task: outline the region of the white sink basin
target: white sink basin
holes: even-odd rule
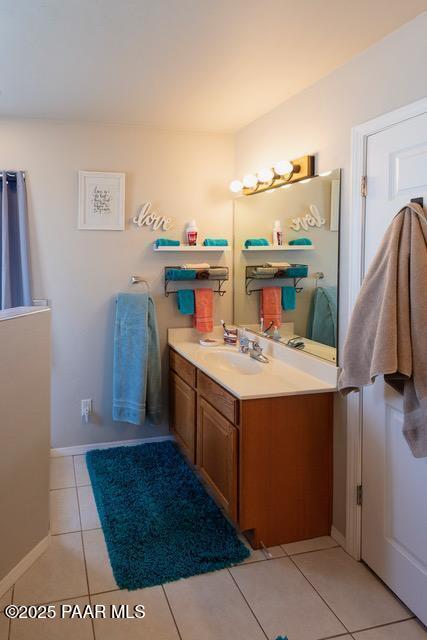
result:
[[[230,351],[222,349],[218,349],[212,348],[212,350],[207,351],[203,354],[203,358],[218,369],[228,372],[237,372],[244,375],[255,375],[261,373],[266,364],[263,364],[250,357],[249,355],[240,353],[236,351]]]

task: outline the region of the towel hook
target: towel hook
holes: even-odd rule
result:
[[[424,201],[423,197],[416,197],[418,198],[413,198],[409,201],[412,203],[415,203],[420,205],[422,208],[424,205]]]
[[[313,273],[313,275],[314,279],[315,277],[316,283],[315,287],[317,288],[318,286],[319,280],[324,279],[324,277],[325,277],[323,272],[317,272]]]

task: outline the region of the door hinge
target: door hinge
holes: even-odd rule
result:
[[[360,484],[361,485],[357,485],[356,492],[356,504],[360,506],[361,505],[362,505],[363,498],[363,494],[362,485]]]
[[[361,195],[362,197],[366,197],[367,195],[367,177],[366,175],[361,177],[360,190]]]

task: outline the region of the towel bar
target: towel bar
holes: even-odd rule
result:
[[[133,275],[131,278],[131,284],[140,284],[138,283],[145,284],[146,286],[149,293],[150,291],[150,286],[147,280],[141,277],[142,276]]]

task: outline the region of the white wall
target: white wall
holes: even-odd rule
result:
[[[130,126],[86,124],[69,124],[31,120],[0,122],[0,166],[10,169],[23,169],[27,172],[34,281],[34,297],[51,299],[53,330],[52,447],[58,447],[159,435],[167,431],[167,422],[159,427],[116,424],[111,421],[112,350],[116,292],[130,290],[129,280],[132,274],[141,274],[150,281],[157,307],[162,349],[164,355],[167,326],[188,326],[190,320],[177,312],[175,296],[163,297],[163,267],[168,264],[180,264],[179,258],[151,252],[151,242],[161,234],[128,223],[139,203],[151,200],[157,211],[177,218],[176,228],[164,237],[181,237],[183,223],[196,217],[202,236],[232,237],[232,207],[227,187],[233,168],[233,142],[231,136],[206,134],[176,133]],[[78,170],[120,171],[126,173],[126,231],[78,231],[77,226]],[[232,290],[222,298],[215,296],[216,318],[232,319]],[[80,418],[80,401],[84,398],[93,398],[95,415],[90,425],[83,425]],[[209,258],[213,264],[231,263],[231,253],[228,259]],[[168,361],[163,358],[165,373]]]
[[[340,331],[342,343],[347,323],[347,304],[348,252],[351,239],[348,232],[351,136],[351,128],[357,124],[426,96],[427,92],[426,64],[427,60],[427,12],[420,16],[358,56],[330,75],[240,131],[236,139],[236,177],[254,171],[283,157],[294,158],[306,154],[315,154],[317,158],[317,171],[323,171],[339,167],[343,168],[341,276]],[[346,436],[345,403],[341,401],[336,405],[334,507],[334,524],[341,532],[345,532],[345,504]]]

